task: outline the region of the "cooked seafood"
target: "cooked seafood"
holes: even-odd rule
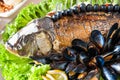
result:
[[[45,17],[40,19],[36,19],[30,22],[29,24],[19,31],[9,39],[5,46],[6,46],[6,49],[15,54],[22,56],[29,56],[38,55],[36,56],[46,55],[52,51],[54,50],[58,52],[60,52],[67,46],[71,46],[71,41],[76,38],[79,39],[83,40],[87,42],[91,31],[94,30],[99,30],[104,34],[108,31],[113,24],[117,22],[119,26],[120,24],[120,18],[119,9],[119,5],[102,5],[100,6],[97,4],[93,6],[90,4],[86,5],[82,3],[81,5],[74,6],[74,7],[67,10],[59,11],[55,13],[50,13],[46,16],[51,16],[49,17]],[[100,44],[96,46],[102,47],[104,44],[102,41],[101,44]],[[109,32],[108,36],[109,38],[109,34],[110,34]],[[114,42],[114,40],[111,41]],[[100,38],[101,39],[102,35]],[[117,41],[119,38],[118,36],[118,38]],[[92,41],[94,41],[93,39]]]
[[[118,43],[120,39],[119,39],[116,38],[119,36],[114,37],[116,40],[116,43],[114,44],[109,43],[109,40],[112,39],[113,37],[110,37],[111,36],[114,36],[119,34],[120,33],[116,33],[119,29],[117,23],[115,23],[109,30],[107,34],[106,34],[103,39],[103,36],[100,31],[96,30],[93,30],[91,33],[90,38],[89,36],[90,41],[87,43],[82,40],[78,39],[73,39],[71,43],[73,45],[66,47],[61,53],[53,53],[45,57],[45,59],[44,56],[40,57],[33,56],[32,60],[33,59],[39,62],[44,64],[46,59],[47,60],[49,60],[45,62],[47,63],[49,61],[51,62],[49,63],[52,69],[57,69],[64,70],[68,76],[69,80],[100,80],[100,75],[102,75],[103,79],[108,80],[116,80],[119,78],[116,76],[120,74],[120,45]],[[102,44],[104,43],[104,45],[100,46],[97,46]],[[110,45],[109,47],[105,45],[105,44]],[[117,28],[115,27],[117,26]],[[113,31],[115,30],[115,32]],[[108,38],[108,34],[109,36]],[[43,61],[43,57],[44,59]],[[116,28],[116,31],[115,29]],[[116,57],[117,56],[119,57]]]

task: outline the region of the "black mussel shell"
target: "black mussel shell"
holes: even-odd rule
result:
[[[98,56],[96,58],[96,62],[97,66],[101,68],[102,67],[103,67],[105,62],[103,58],[104,57]]]
[[[73,6],[73,12],[74,14],[78,14],[80,10],[79,9],[76,5],[74,8]]]
[[[114,48],[113,52],[117,53],[115,54],[120,54],[120,45],[116,45]]]
[[[98,69],[94,69],[94,70],[89,71],[85,78],[85,80],[92,80],[90,79],[94,80],[95,77],[95,80],[96,80],[97,77],[97,80],[100,80],[100,71],[99,73]]]
[[[120,28],[116,30],[111,39],[111,43],[109,44],[114,45],[115,45],[119,42],[120,38]]]
[[[56,15],[54,15],[51,17],[53,21],[56,21],[60,18]]]
[[[96,3],[93,7],[95,12],[100,11],[100,6],[97,4]]]
[[[66,16],[67,14],[67,10],[62,10],[64,11],[61,11],[63,16]]]
[[[115,30],[118,29],[118,23],[117,23],[113,24],[113,25],[109,30],[107,34],[106,38],[107,42],[110,38],[110,37]]]
[[[72,62],[68,64],[66,68],[65,72],[68,73],[74,69],[77,65],[76,63]]]
[[[103,36],[100,31],[96,30],[94,30],[91,32],[90,41],[92,42],[99,48],[101,49],[101,47],[102,49],[105,43],[104,37]]]
[[[107,66],[103,66],[101,69],[101,73],[103,78],[105,79],[103,80],[117,80],[117,76],[113,69]]]
[[[93,6],[90,4],[89,3],[86,7],[86,11],[88,12],[93,11]]]
[[[110,66],[116,73],[120,75],[120,62],[115,62],[115,63],[110,65]]]
[[[76,61],[77,55],[77,51],[75,50],[71,47],[67,47],[63,52],[63,55],[66,60],[71,61]]]
[[[79,39],[76,39],[72,40],[72,44],[71,42],[72,46],[77,46],[85,50],[86,52],[87,50],[87,43]]]
[[[82,73],[86,71],[87,69],[87,67],[83,64],[78,64],[73,70],[73,72],[78,73]]]
[[[116,46],[113,47],[115,48],[111,49],[113,50],[102,55],[101,56],[105,58],[106,57],[107,57],[111,55],[114,57],[120,54],[120,45],[116,45]]]
[[[90,59],[87,53],[82,51],[83,52],[80,52],[77,56],[79,57],[77,57],[79,62],[85,64],[87,64],[88,63]]]
[[[108,61],[105,62],[105,65],[110,66],[116,73],[120,75],[120,57],[119,59],[115,59]]]
[[[112,6],[114,5],[110,4],[108,6],[108,12],[112,12],[114,7]]]
[[[76,50],[77,53],[79,53],[83,51],[84,52],[86,52],[84,49],[78,46],[72,46],[72,49]]]
[[[51,54],[47,57],[49,57],[51,61],[59,61],[63,59],[63,54],[61,53],[53,53],[55,54]]]
[[[106,12],[107,10],[107,9],[106,5],[101,5],[100,7],[100,11]]]
[[[83,3],[81,3],[80,8],[80,12],[86,12],[86,5]]]
[[[120,53],[118,54],[113,55],[112,59],[110,60],[120,59]]]
[[[73,12],[73,8],[72,10],[71,8],[67,10],[67,14],[68,16],[72,16]]]
[[[56,69],[58,69],[65,70],[68,64],[68,62],[66,61],[58,61],[54,62],[50,64],[51,68]]]
[[[96,56],[100,54],[99,53],[97,49],[93,47],[92,47],[88,48],[88,50],[89,57],[91,57],[91,58]]]
[[[116,4],[115,6],[114,4],[113,10],[114,12],[118,12],[120,8],[118,4]]]
[[[30,56],[30,58],[40,63],[45,64],[50,64],[51,62],[51,60],[47,57],[42,57]]]

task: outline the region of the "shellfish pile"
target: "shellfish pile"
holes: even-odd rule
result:
[[[97,78],[97,80],[101,79],[100,78],[100,75],[102,75],[103,79],[106,80],[118,80],[117,77],[119,74],[120,76],[120,28],[118,28],[118,24],[116,22],[110,29],[108,33],[107,34],[103,36],[100,31],[96,30],[93,30],[91,33],[90,38],[89,36],[90,42],[87,43],[79,39],[75,39],[71,42],[72,46],[67,47],[61,52],[63,53],[56,53],[54,52],[48,56],[40,57],[34,57],[32,56],[31,58],[39,62],[41,62],[44,64],[50,64],[52,68],[53,69],[57,69],[64,70],[67,74],[69,78],[69,80],[81,80],[86,79],[84,80],[89,80]]]

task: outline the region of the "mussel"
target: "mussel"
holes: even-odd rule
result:
[[[116,22],[110,29],[107,34],[104,34],[104,35],[98,30],[94,30],[91,32],[90,39],[88,42],[86,42],[80,39],[76,38],[72,40],[71,45],[72,46],[65,47],[61,52],[57,51],[59,52],[53,50],[50,54],[39,57],[40,56],[31,56],[31,58],[41,63],[46,64],[50,64],[51,68],[54,69],[60,69],[65,71],[69,79],[70,80],[100,80],[100,75],[102,75],[102,78],[105,80],[117,80],[117,75],[119,75],[120,73],[120,43],[120,31]],[[97,9],[97,4],[96,7]],[[74,9],[73,12],[74,14]]]
[[[47,57],[44,56],[44,57],[30,56],[30,58],[38,62],[39,63],[46,64],[50,64],[51,62],[51,60]]]
[[[84,80],[100,80],[100,73],[98,69],[94,69],[90,71],[89,71]]]
[[[80,39],[74,39],[74,41],[73,39],[71,43],[73,47],[74,46],[77,46],[85,50],[86,52],[87,50],[87,43],[85,42]]]
[[[58,69],[65,70],[68,64],[68,62],[66,61],[57,61],[59,62],[54,62],[50,64],[51,68],[54,69]]]
[[[105,61],[104,60],[101,56],[97,56],[96,59],[98,65],[101,70],[102,77],[106,80],[117,80],[117,76],[114,70],[108,66],[105,65]]]
[[[76,53],[77,55],[77,51],[70,47],[68,47],[63,51],[63,55],[65,58],[66,59],[70,61],[76,61],[77,57]]]
[[[100,31],[96,30],[94,30],[91,32],[90,41],[92,42],[99,48],[101,49],[101,47],[102,49],[105,43],[104,37],[103,36]]]
[[[118,59],[116,59],[105,62],[105,65],[110,66],[116,73],[120,75],[120,58]]]

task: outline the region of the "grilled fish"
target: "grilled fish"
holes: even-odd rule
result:
[[[92,9],[88,9],[89,6],[82,7],[79,5],[78,5],[74,7],[74,8],[62,11],[47,14],[47,16],[43,18],[36,19],[30,22],[30,23],[20,30],[15,34],[7,41],[5,45],[6,49],[12,53],[13,53],[20,56],[26,56],[26,57],[35,55],[40,56],[47,55],[51,53],[53,51],[61,52],[66,46],[70,46],[71,45],[71,41],[76,38],[81,39],[87,42],[90,34],[92,30],[99,30],[104,34],[108,31],[113,24],[117,22],[120,26],[120,16],[119,9],[115,8],[114,7],[116,6],[113,6],[113,8],[109,10],[108,6],[104,6],[106,7],[106,11],[101,5],[100,8],[94,8],[94,5]]]

